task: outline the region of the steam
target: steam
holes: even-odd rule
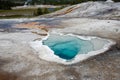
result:
[[[27,0],[24,5],[25,6],[26,6],[33,0]]]

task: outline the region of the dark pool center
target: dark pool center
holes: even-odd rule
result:
[[[45,40],[43,40],[43,45],[47,45],[51,50],[53,50],[55,55],[58,56],[63,59],[69,60],[74,59],[77,54],[87,54],[89,52],[94,50],[94,47],[91,41],[89,40],[87,40],[81,39],[75,36],[67,35],[62,35],[54,34],[56,35],[51,35]]]

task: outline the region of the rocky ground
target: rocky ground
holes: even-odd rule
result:
[[[41,18],[40,19],[28,20],[19,19],[13,20],[9,20],[12,21],[6,20],[0,20],[0,80],[119,80],[120,78],[120,23],[119,19],[113,20],[102,20],[87,18],[57,18],[53,17],[55,18],[46,18],[45,20]],[[57,32],[64,33],[64,34],[71,33],[78,35],[83,35],[96,36],[100,37],[114,40],[117,44],[114,46],[108,51],[96,56],[90,58],[82,62],[76,64],[68,65],[59,64],[54,62],[50,62],[40,59],[34,50],[30,47],[29,43],[36,40],[39,40],[47,35],[43,35],[43,34],[47,34],[49,32],[55,32],[53,31]],[[7,27],[5,28],[1,27],[3,26],[3,22],[5,22]],[[12,25],[7,25],[7,24],[11,24]],[[18,21],[17,22],[17,23],[14,22]],[[18,29],[21,28],[23,29]]]
[[[79,18],[83,17],[85,18],[89,18],[102,19],[106,19],[111,20],[109,19],[116,20],[120,20],[120,2],[114,3],[116,2],[104,2],[100,1],[98,2],[94,2],[90,1],[92,2],[87,2],[71,6],[65,8],[61,10],[57,11],[54,13],[49,14],[44,16],[45,18],[45,16],[50,17],[57,17],[72,18],[74,17]]]

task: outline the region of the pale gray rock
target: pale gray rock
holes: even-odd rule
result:
[[[45,15],[46,16],[52,16],[50,15],[57,17],[67,17],[76,18],[80,17],[84,18],[82,17],[87,18],[87,17],[91,18],[104,19],[116,19],[120,20],[120,2],[114,3],[116,2],[104,2],[100,1],[102,2],[87,2],[75,5],[68,7],[65,8],[61,10],[51,14]]]
[[[0,29],[0,74],[0,80],[119,80],[120,78],[120,21],[118,20],[120,15],[119,11],[120,9],[119,5],[120,3],[116,3],[96,2],[88,2],[86,3],[78,4],[73,6],[74,8],[78,7],[80,8],[76,9],[70,13],[68,13],[64,15],[59,15],[59,17],[67,17],[65,18],[57,18],[53,17],[52,19],[50,18],[46,18],[46,21],[42,22],[40,19],[40,22],[54,26],[55,27],[49,27],[49,32],[52,33],[54,32],[68,34],[68,33],[72,33],[76,35],[99,36],[98,37],[104,38],[111,39],[117,42],[117,45],[113,46],[110,50],[104,53],[90,58],[82,62],[76,64],[68,65],[58,64],[58,63],[46,61],[39,58],[37,54],[31,47],[29,44],[30,42],[46,37],[31,33],[31,31],[36,31],[42,33],[44,32],[36,30],[35,29],[27,30],[13,30],[9,31],[2,29]],[[1,23],[9,21],[13,22],[17,21],[19,22],[30,21],[39,20],[39,18],[35,18],[33,19],[22,19],[4,20],[0,20],[0,24]],[[106,20],[90,19],[90,18],[95,18],[93,17],[98,18],[102,17],[102,19],[106,18],[111,19],[117,19],[115,20]],[[87,17],[91,17],[89,18],[77,18],[80,17],[84,17],[82,16]],[[70,8],[69,6],[68,8],[61,10],[63,11]],[[114,10],[109,12],[109,9],[113,9]],[[76,18],[68,18],[70,17],[78,17]],[[61,12],[60,10],[56,13]],[[104,14],[101,12],[105,12]],[[53,16],[52,13],[51,16]],[[0,27],[2,27],[1,24]]]

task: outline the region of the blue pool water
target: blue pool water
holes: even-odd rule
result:
[[[58,56],[63,59],[69,60],[74,59],[74,57],[78,54],[85,54],[89,52],[89,51],[93,51],[93,47],[94,47],[92,43],[88,40],[84,40],[74,36],[66,35],[62,35],[54,34],[56,35],[51,35],[45,40],[43,40],[43,45],[47,45],[50,49],[54,51],[54,54]]]

